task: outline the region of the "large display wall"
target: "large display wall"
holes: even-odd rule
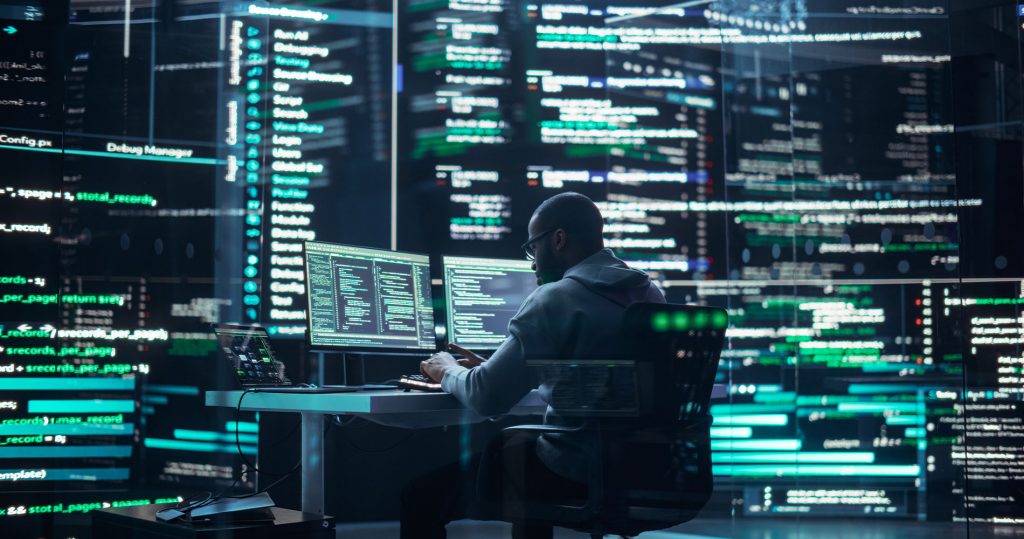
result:
[[[99,507],[176,499],[197,491],[256,485],[244,458],[259,458],[259,418],[204,408],[201,392],[228,382],[217,368],[211,322],[243,322],[267,326],[296,379],[313,379],[317,369],[304,344],[306,308],[300,242],[317,240],[441,254],[517,258],[533,207],[556,192],[578,191],[596,200],[606,218],[606,244],[632,265],[650,272],[672,301],[725,307],[732,322],[718,380],[728,392],[712,406],[716,494],[705,517],[861,516],[942,522],[1021,523],[1024,255],[1019,238],[1024,207],[1020,20],[1016,3],[769,0],[672,3],[659,1],[523,2],[508,0],[342,0],[291,2],[28,0],[0,4],[0,436],[0,521],[59,535],[63,523]]]

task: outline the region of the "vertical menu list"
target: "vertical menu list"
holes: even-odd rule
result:
[[[244,124],[244,144],[237,169],[244,170],[246,215],[244,263],[244,320],[251,322],[261,321],[272,335],[302,335],[306,318],[302,242],[317,239],[315,216],[319,205],[313,191],[340,182],[342,167],[335,161],[349,141],[349,119],[337,109],[355,106],[361,99],[351,87],[356,78],[345,61],[335,57],[338,50],[356,47],[339,36],[337,14],[328,11],[267,8],[249,5],[246,15],[232,22],[229,59],[237,63],[228,70],[229,85],[236,84],[241,92],[243,106],[228,104],[228,114],[244,116],[244,120],[227,124]],[[229,167],[228,181],[237,181],[238,175],[231,176]]]

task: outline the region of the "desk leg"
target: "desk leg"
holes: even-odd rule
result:
[[[324,415],[319,413],[302,413],[302,435],[301,508],[303,512],[319,514],[324,514],[324,448],[323,433]]]

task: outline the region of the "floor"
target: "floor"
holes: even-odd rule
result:
[[[970,534],[964,524],[923,523],[899,521],[857,520],[792,520],[784,521],[760,519],[729,520],[699,519],[668,530],[643,533],[638,539],[819,539],[981,539],[1011,537],[1024,537],[1024,526],[971,525]],[[510,526],[502,523],[471,521],[460,521],[449,526],[448,538],[453,539],[504,539],[510,537]],[[398,537],[398,524],[394,522],[349,524],[338,527],[338,538],[381,539],[394,539]],[[572,539],[587,538],[585,534],[563,529],[555,529],[555,539]]]

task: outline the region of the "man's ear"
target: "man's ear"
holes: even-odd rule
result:
[[[553,234],[553,246],[555,250],[565,250],[567,243],[567,234],[564,229],[557,229]]]

